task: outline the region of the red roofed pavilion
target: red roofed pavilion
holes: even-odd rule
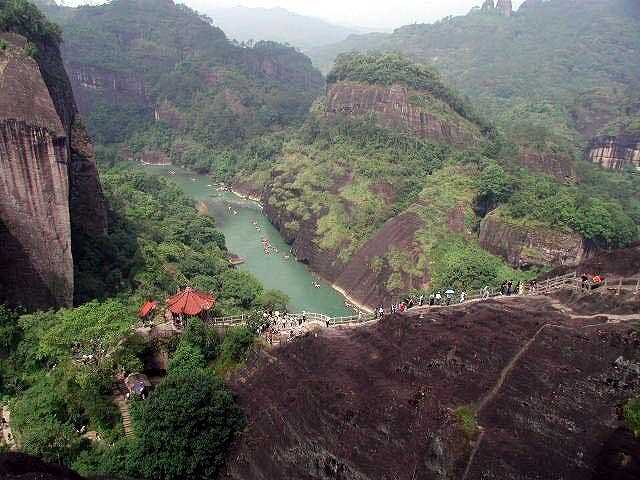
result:
[[[215,299],[213,295],[192,289],[191,287],[187,287],[186,289],[167,299],[166,303],[169,310],[175,315],[198,316],[204,311],[210,310],[215,304]]]
[[[153,311],[157,308],[158,302],[156,301],[148,301],[139,309],[138,313],[138,317],[141,318],[145,318],[149,313]]]

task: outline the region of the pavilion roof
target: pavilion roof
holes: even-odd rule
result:
[[[187,287],[186,289],[167,299],[167,306],[173,314],[180,314],[190,316],[194,316],[198,315],[203,311],[209,311],[215,304],[215,299],[213,295],[208,293],[203,292]]]
[[[142,318],[146,317],[149,313],[157,308],[158,302],[156,301],[150,301],[152,300],[145,302],[139,310],[138,313],[138,317]]]

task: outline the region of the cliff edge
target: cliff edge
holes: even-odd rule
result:
[[[29,309],[68,306],[73,302],[74,282],[72,245],[76,234],[100,235],[106,232],[106,208],[89,139],[80,121],[57,45],[43,39],[30,39],[16,33],[0,32],[0,243],[4,246],[0,253],[0,302]]]

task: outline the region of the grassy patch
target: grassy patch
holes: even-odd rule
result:
[[[470,406],[466,405],[455,408],[454,413],[459,425],[466,437],[470,440],[474,440],[478,436],[480,431],[475,410]]]

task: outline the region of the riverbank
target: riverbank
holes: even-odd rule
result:
[[[347,292],[336,284],[332,283],[331,287],[343,296],[349,303],[353,305],[360,310],[366,313],[372,314],[376,310],[368,306],[362,304],[353,299]]]
[[[237,265],[237,269],[249,272],[267,289],[280,290],[290,298],[290,310],[324,313],[332,317],[350,316],[354,314],[345,304],[351,300],[332,287],[331,283],[320,278],[303,263],[295,260],[290,247],[265,214],[257,192],[245,193],[234,185],[222,185],[205,176],[174,166],[170,167],[154,166],[143,167],[176,183],[197,204],[199,213],[205,213],[216,219],[217,229],[224,234],[228,250],[245,260],[243,264]],[[269,244],[270,248],[265,249],[265,241]],[[168,172],[175,171],[175,176]]]

